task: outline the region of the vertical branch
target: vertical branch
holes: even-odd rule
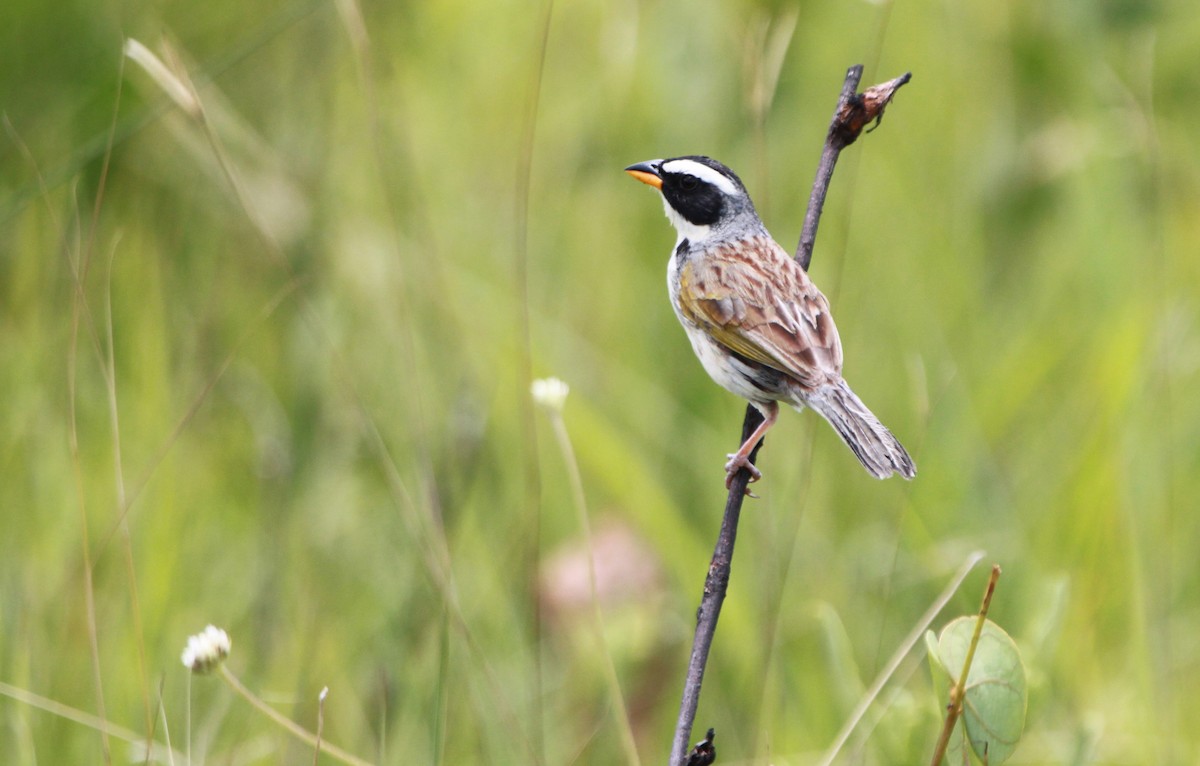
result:
[[[814,182],[795,258],[806,271],[810,264],[820,217],[836,163],[841,151],[855,141],[871,121],[881,122],[884,109],[899,88],[911,80],[911,73],[906,73],[892,80],[872,87],[860,95],[856,91],[862,75],[862,65],[855,65],[848,70],[841,94],[826,139]]]
[[[748,490],[750,473],[744,467],[735,474],[730,486],[721,528],[706,577],[704,591],[697,613],[697,625],[669,762],[670,766],[682,766],[686,761],[687,747],[696,714],[702,681],[729,579],[741,507]],[[854,65],[847,71],[838,103],[826,137],[795,258],[806,271],[810,263],[818,224],[838,157],[843,149],[853,143],[872,120],[880,121],[884,109],[897,89],[910,80],[908,73],[858,94],[857,89],[862,77],[862,65]],[[762,416],[752,405],[748,405],[739,443],[743,443],[762,421]],[[761,439],[748,458],[753,465],[762,446]]]
[[[685,681],[683,696],[669,763],[675,766],[684,762],[699,700],[701,685],[721,608],[726,594],[741,508],[748,487],[749,473],[744,468],[735,475],[731,484],[720,531],[705,581],[703,597],[697,612],[697,623],[691,656]],[[764,419],[753,406],[748,406],[741,438],[743,443]],[[761,439],[749,456],[750,463],[754,463],[762,443]]]
[[[824,203],[840,151],[848,144],[839,128],[839,116],[856,95],[862,74],[862,65],[854,65],[848,70],[820,158],[795,256],[800,265],[807,271],[811,261],[819,220],[822,214]]]

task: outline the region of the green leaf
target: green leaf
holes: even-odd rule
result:
[[[1025,670],[1017,646],[1004,630],[990,621],[985,622],[967,679],[962,721],[973,751],[990,766],[999,766],[1011,756],[1022,734],[1027,704],[1027,686]],[[936,658],[931,650],[931,663],[935,665],[935,677],[941,675],[951,684],[955,683],[965,661],[978,617],[959,617],[944,628],[938,641]],[[948,752],[951,764],[960,762],[953,754],[960,751],[961,745],[956,736]],[[940,664],[942,671],[939,675],[936,666]]]

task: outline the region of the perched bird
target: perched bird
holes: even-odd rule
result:
[[[638,163],[625,169],[634,178],[660,190],[667,216],[679,234],[668,267],[668,289],[673,307],[706,371],[719,385],[753,403],[765,420],[725,463],[727,488],[739,468],[746,468],[755,482],[762,474],[748,459],[756,443],[776,421],[780,400],[800,410],[809,406],[828,421],[870,474],[881,479],[896,473],[911,480],[916,468],[903,446],[850,389],[842,376],[843,357],[840,340],[826,300],[800,265],[771,237],[758,215],[743,183],[730,168],[706,156],[688,156]]]

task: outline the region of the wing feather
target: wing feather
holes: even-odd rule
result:
[[[747,359],[783,372],[808,389],[839,379],[843,362],[840,341],[827,301],[800,266],[769,237],[758,237],[691,257],[681,268],[679,301],[682,313],[724,346]]]

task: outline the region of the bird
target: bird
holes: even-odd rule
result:
[[[716,383],[750,402],[763,416],[763,421],[735,452],[726,456],[726,488],[730,487],[737,472],[744,467],[755,482],[763,475],[748,459],[756,444],[777,421],[780,401],[798,410],[813,409],[831,425],[866,470],[880,480],[896,474],[911,480],[916,474],[915,464],[903,446],[851,389],[842,376],[843,350],[828,302],[801,265],[774,240],[759,217],[744,183],[728,166],[706,156],[692,155],[641,162],[625,168],[628,175],[660,191],[666,215],[678,234],[668,265],[667,280],[671,303],[703,367]]]

